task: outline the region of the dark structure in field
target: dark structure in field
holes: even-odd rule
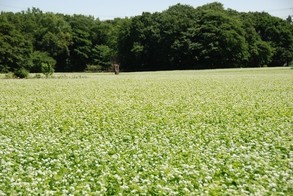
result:
[[[115,75],[118,75],[120,70],[119,71],[120,65],[118,63],[114,63],[113,66]]]

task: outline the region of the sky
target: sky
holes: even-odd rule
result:
[[[293,0],[160,0],[146,0],[142,1],[134,0],[66,0],[0,0],[0,11],[6,11],[19,12],[33,7],[38,8],[45,12],[50,12],[68,14],[80,14],[89,16],[93,16],[102,20],[112,19],[117,17],[124,18],[139,15],[143,12],[160,12],[169,8],[169,7],[178,3],[190,5],[196,7],[217,1],[223,4],[225,8],[230,8],[242,12],[256,11],[260,12],[264,11],[270,14],[284,19],[291,15],[293,16]]]

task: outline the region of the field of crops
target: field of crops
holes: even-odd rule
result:
[[[221,70],[153,72],[135,73],[105,74],[57,75],[50,79],[0,79],[0,195],[44,195],[76,194],[111,195],[187,195],[214,194],[245,195],[249,194],[264,195],[269,194],[288,195],[293,194],[293,134],[292,130],[293,120],[293,70],[288,68],[276,69],[243,69]]]

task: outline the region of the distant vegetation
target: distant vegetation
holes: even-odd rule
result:
[[[289,65],[293,58],[293,30],[292,19],[285,20],[271,16],[267,13],[242,13],[229,9],[224,9],[221,3],[212,3],[196,8],[186,5],[177,4],[162,12],[154,13],[147,13],[131,18],[117,18],[113,20],[101,21],[90,16],[76,15],[71,16],[62,14],[45,13],[35,7],[19,13],[1,12],[0,17],[0,72],[17,72],[25,70],[30,72],[43,73],[47,76],[52,73],[52,68],[59,72],[94,71],[106,71],[110,69],[112,59],[120,62],[122,70],[128,71],[151,70],[195,69],[216,68],[275,66]]]

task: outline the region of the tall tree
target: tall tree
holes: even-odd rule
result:
[[[0,12],[0,71],[12,71],[23,68],[33,71],[39,71],[42,64],[42,58],[51,65],[56,64],[56,71],[84,71],[88,66],[102,70],[109,70],[112,61],[120,64],[122,70],[161,70],[242,67],[252,67],[268,65],[273,66],[288,65],[293,59],[293,28],[291,16],[286,20],[270,16],[266,13],[240,13],[234,10],[226,10],[221,3],[212,3],[196,8],[186,5],[177,4],[160,13],[144,13],[136,17],[123,19],[117,18],[113,20],[101,21],[90,16],[76,15],[71,16],[61,14],[45,13],[35,7],[18,13],[11,13]]]
[[[273,49],[273,54],[272,61],[268,64],[271,66],[282,66],[292,61],[293,57],[293,25],[288,23],[288,22],[279,18],[271,16],[267,13],[263,12],[264,13],[251,13],[253,17],[254,21],[254,27],[261,37],[263,41],[267,41]]]
[[[188,5],[184,5],[178,4],[173,6],[172,6],[167,10],[162,13],[160,17],[161,18],[160,22],[161,36],[160,45],[159,43],[161,49],[158,53],[163,57],[161,63],[163,64],[165,69],[182,69],[191,68],[192,66],[195,54],[191,51],[187,42],[189,41],[186,36],[186,32],[190,29],[195,27],[196,19],[197,21],[195,9]]]
[[[192,40],[191,44],[191,48],[197,53],[198,57],[199,68],[215,68],[240,67],[247,60],[248,56],[248,47],[246,41],[244,37],[244,31],[241,25],[241,22],[238,18],[229,16],[225,10],[217,3],[206,6],[198,8],[198,15],[197,26],[191,29],[187,32],[190,40]]]
[[[38,30],[36,32],[36,39],[35,50],[46,52],[57,61],[56,68],[58,71],[62,71],[66,68],[64,67],[69,65],[69,58],[70,54],[69,47],[71,43],[72,39],[71,32],[71,28],[62,15],[55,14],[51,13],[44,14],[39,14],[38,22],[39,26]]]
[[[92,42],[90,37],[91,35],[91,27],[93,26],[94,22],[94,18],[92,17],[80,15],[73,15],[73,16],[66,18],[69,23],[72,29],[72,42],[69,48],[70,48],[70,53],[71,59],[70,66],[71,64],[70,70],[75,71],[84,71],[86,67],[86,65],[90,63],[90,56],[89,56],[91,52]]]
[[[236,13],[241,19],[243,28],[245,32],[244,36],[248,45],[248,50],[249,54],[247,62],[243,65],[247,67],[259,67],[268,65],[271,62],[273,53],[273,49],[271,45],[269,43],[262,40],[261,37],[256,31],[253,25],[253,19],[250,14],[244,13],[240,14]]]
[[[89,55],[89,57],[90,61],[88,63],[99,67],[104,71],[109,70],[111,66],[111,57],[115,54],[114,50],[116,49],[116,38],[112,36],[113,28],[112,24],[108,22],[101,22],[100,20],[96,19],[93,24],[93,25],[90,30],[90,37],[92,44],[91,51]]]
[[[13,17],[12,13],[1,13],[0,18],[0,71],[3,72],[7,72],[9,71],[13,72],[24,68],[25,69],[29,70],[30,62],[30,56],[32,52],[32,44],[22,35],[20,31],[17,30],[17,29],[12,22],[7,19],[12,16]]]
[[[286,20],[289,24],[293,24],[292,16],[290,14],[286,19]]]

